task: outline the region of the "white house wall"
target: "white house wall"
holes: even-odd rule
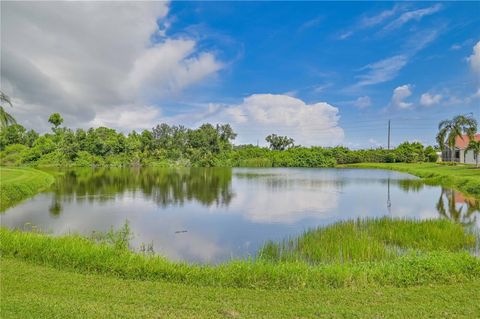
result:
[[[461,159],[465,160],[462,162],[469,164],[475,164],[474,152],[472,151],[468,151],[464,153],[465,157]]]

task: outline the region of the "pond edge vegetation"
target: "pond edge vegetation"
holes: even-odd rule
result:
[[[154,280],[203,286],[211,286],[245,288],[282,288],[286,289],[382,286],[391,286],[402,287],[429,284],[442,284],[463,282],[480,278],[480,259],[472,255],[464,248],[472,245],[472,234],[465,233],[456,241],[433,248],[431,240],[435,240],[435,236],[425,240],[425,233],[411,232],[417,228],[430,229],[434,232],[441,232],[461,234],[461,226],[445,220],[417,221],[405,221],[385,219],[364,221],[365,225],[373,222],[391,231],[401,222],[408,226],[400,233],[409,235],[397,243],[404,251],[393,258],[363,258],[370,261],[350,261],[340,262],[336,260],[312,264],[299,259],[276,261],[261,256],[254,260],[234,260],[218,265],[201,265],[170,261],[163,257],[152,255],[147,252],[139,253],[129,250],[124,244],[129,232],[120,232],[118,236],[109,236],[114,241],[96,240],[78,235],[52,236],[41,233],[0,228],[0,251],[3,257],[11,257],[37,264],[84,273],[94,273],[110,275],[127,279]],[[319,240],[315,243],[320,250],[324,243],[335,256],[335,247],[356,250],[355,244],[350,247],[341,246],[341,241],[350,229],[341,229],[335,233],[339,237],[331,242]],[[326,230],[339,226],[334,225],[325,227]]]

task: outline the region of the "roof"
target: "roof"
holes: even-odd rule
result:
[[[466,135],[461,136],[463,137],[457,136],[456,138],[455,147],[459,149],[465,149],[467,148],[470,141],[469,137]],[[480,141],[480,134],[476,134],[474,138],[476,141]]]

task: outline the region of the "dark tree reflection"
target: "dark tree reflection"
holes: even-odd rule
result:
[[[49,208],[49,212],[51,216],[56,217],[60,216],[61,213],[63,208],[59,200],[55,195],[52,200],[52,202]]]
[[[399,188],[406,192],[418,192],[424,189],[425,185],[425,181],[418,179],[403,179],[405,180],[400,180],[396,182],[398,184]]]
[[[169,205],[183,205],[185,202],[195,200],[206,206],[217,205],[228,205],[234,196],[231,186],[232,174],[231,169],[215,168],[208,169],[190,168],[169,169],[157,168],[138,168],[110,169],[104,168],[102,169],[79,169],[64,172],[63,176],[58,179],[53,188],[55,196],[51,208],[52,215],[60,212],[59,205],[60,200],[68,202],[73,201],[105,202],[110,200],[114,197],[122,196],[129,192],[134,196],[139,193],[151,199],[163,208]]]

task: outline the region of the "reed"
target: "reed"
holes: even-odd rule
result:
[[[365,262],[391,260],[408,253],[419,253],[437,251],[444,251],[455,252],[474,248],[477,236],[473,233],[469,233],[460,225],[447,220],[440,219],[419,221],[415,220],[382,218],[380,219],[362,219],[339,222],[329,226],[310,230],[298,237],[285,240],[279,243],[271,242],[266,243],[259,253],[259,258],[272,261],[304,261],[311,264],[326,263],[338,263]]]

